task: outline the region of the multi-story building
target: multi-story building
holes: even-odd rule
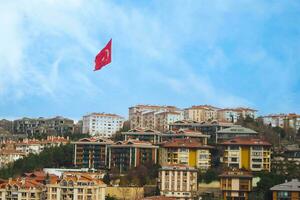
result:
[[[257,110],[249,108],[237,107],[239,108],[231,108],[219,109],[217,114],[218,118],[219,121],[226,122],[236,123],[239,118],[241,118],[245,119],[247,116],[254,119],[257,117]]]
[[[252,191],[252,175],[250,172],[244,171],[235,170],[233,171],[227,171],[223,173],[219,176],[220,178],[220,187],[222,194],[222,199],[227,200],[236,200],[234,199],[243,200],[247,200],[249,199],[249,195]]]
[[[169,125],[177,121],[182,120],[183,120],[183,112],[172,112],[169,111],[165,112],[160,112],[155,115],[155,130],[162,131],[160,132],[165,132],[169,130]]]
[[[180,200],[180,199],[185,200],[191,200],[195,198],[196,197],[197,189],[197,169],[183,165],[168,165],[166,166],[162,166],[162,167],[159,171],[159,182],[160,194],[167,197],[173,197]]]
[[[147,105],[135,105],[137,106],[130,107],[129,110],[129,115],[130,129],[141,128],[143,128],[143,114],[149,112],[153,111],[156,112],[160,112],[171,111],[169,112],[179,111],[179,109],[177,107],[173,106],[165,106]]]
[[[26,155],[31,153],[36,154],[38,154],[42,152],[45,148],[56,147],[61,145],[65,145],[70,142],[68,138],[66,138],[58,136],[57,137],[53,136],[48,136],[47,139],[38,140],[36,139],[28,139],[26,138],[21,141],[14,143],[15,149],[18,151],[25,153]]]
[[[154,111],[146,111],[142,113],[141,118],[142,122],[140,123],[142,123],[141,127],[143,127],[145,129],[155,130],[156,125],[155,124],[156,120],[155,119],[156,112]]]
[[[203,144],[207,144],[207,141],[210,136],[197,131],[189,130],[170,131],[162,133],[158,131],[151,130],[137,129],[132,129],[134,130],[130,130],[127,132],[123,132],[121,133],[125,140],[132,139],[137,139],[141,141],[145,141],[149,142],[153,144],[158,144],[164,141],[169,141],[175,139],[184,139],[189,138],[194,139],[198,141]]]
[[[106,185],[100,180],[91,176],[89,173],[66,172],[62,176],[58,181],[49,181],[46,185],[47,190],[46,192],[47,196],[47,200],[68,200],[72,199],[77,200],[105,200],[105,193]]]
[[[270,171],[271,169],[271,144],[261,139],[253,138],[235,138],[221,143],[224,148],[223,156],[221,160],[227,167],[240,169],[244,169],[254,171],[263,171],[261,170]]]
[[[109,158],[109,168],[112,169],[117,169],[121,172],[127,171],[128,169],[139,166],[142,164],[151,163],[157,163],[157,154],[158,146],[153,145],[149,142],[142,141],[136,140],[128,140],[126,141],[119,141],[113,144],[108,146]]]
[[[93,136],[110,137],[122,128],[125,120],[124,118],[120,116],[115,114],[97,113],[92,113],[85,116],[83,116],[83,134],[89,134]]]
[[[284,114],[270,114],[272,115],[263,116],[261,117],[263,121],[264,124],[268,126],[275,127],[279,127],[284,128],[285,121],[286,115]]]
[[[2,149],[0,152],[0,168],[2,168],[6,166],[10,163],[12,163],[17,160],[25,157],[26,155],[26,154],[20,151],[16,151],[15,149]]]
[[[113,144],[113,141],[108,139],[102,138],[83,138],[76,142],[72,142],[73,145],[74,143],[74,164],[76,167],[85,168],[103,169],[108,167],[108,145]]]
[[[26,178],[17,178],[15,179],[10,179],[4,183],[0,184],[0,199],[3,200],[36,200],[45,199],[45,192],[44,188],[42,184],[34,180]]]
[[[261,120],[262,118],[264,124],[269,126],[276,127],[280,127],[285,129],[292,128],[296,133],[300,128],[300,115],[294,113],[291,113],[287,114],[272,114],[265,116],[261,117]]]
[[[188,166],[197,168],[204,171],[210,168],[211,166],[211,154],[210,150],[213,148],[194,139],[185,138],[187,139],[185,139],[176,139],[162,143],[160,148],[159,151],[159,162],[161,165],[180,164],[186,165]]]
[[[74,122],[73,120],[61,117],[57,116],[59,117],[49,118],[41,118],[43,117],[37,118],[24,118],[16,120],[14,120],[13,125],[14,133],[17,134],[26,134],[30,135],[35,134],[53,134],[62,135],[67,133],[71,133],[73,132],[73,128]]]
[[[292,179],[292,181],[283,183],[278,185],[276,185],[269,189],[272,191],[273,198],[271,199],[276,200],[299,200],[300,198],[300,181],[296,179]]]
[[[199,122],[205,122],[215,120],[217,119],[217,112],[219,109],[219,108],[209,105],[199,105],[197,106],[193,106],[189,108],[184,109],[184,119],[187,120],[191,120]]]

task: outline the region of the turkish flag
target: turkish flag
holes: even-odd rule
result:
[[[95,67],[94,71],[100,70],[101,68],[110,63],[111,63],[111,54],[112,38],[107,44],[97,55],[95,59]]]

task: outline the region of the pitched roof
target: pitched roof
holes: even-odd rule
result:
[[[257,138],[248,138],[244,137],[240,138],[241,137],[236,137],[236,138],[225,141],[220,144],[225,145],[235,145],[252,146],[270,146],[272,145],[268,142],[264,140]]]
[[[251,129],[240,126],[235,126],[227,128],[217,131],[218,135],[219,133],[224,134],[224,133],[229,134],[257,134],[257,132]]]
[[[204,145],[200,142],[198,140],[186,138],[181,138],[179,139],[174,139],[170,141],[165,141],[167,142],[162,143],[162,147],[169,148],[193,148],[206,149],[210,149],[214,147],[208,145]]]
[[[219,177],[230,177],[245,178],[251,178],[253,177],[251,172],[247,171],[235,170],[231,171],[226,171],[219,175]]]
[[[300,192],[300,181],[297,179],[292,179],[292,181],[288,182],[273,186],[270,190],[275,191],[295,191]]]

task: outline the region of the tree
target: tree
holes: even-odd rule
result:
[[[215,169],[209,169],[204,173],[203,174],[200,170],[198,173],[198,182],[203,182],[207,183],[207,184],[212,182],[213,181],[218,180],[218,175]]]
[[[108,185],[110,185],[110,181],[111,181],[109,173],[106,173],[103,178],[103,182]]]
[[[263,196],[263,199],[272,199],[272,194],[269,189],[275,185],[283,183],[285,181],[285,177],[283,175],[279,175],[273,172],[262,172],[258,173],[258,175],[260,177],[260,181],[257,184],[257,186],[256,191],[258,192],[258,196]]]

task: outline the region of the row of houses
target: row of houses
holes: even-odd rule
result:
[[[123,133],[124,140],[115,142],[111,140],[102,138],[85,138],[73,143],[75,150],[74,163],[77,167],[101,169],[110,169],[114,168],[121,172],[148,162],[159,163],[160,165],[179,164],[187,165],[205,171],[211,167],[211,151],[216,147],[207,144],[209,136],[199,132],[187,131],[181,131],[169,133],[162,133],[153,131],[137,132],[133,131]],[[263,170],[270,171],[271,167],[271,144],[259,138],[249,138],[249,135],[241,135],[238,137],[234,134],[230,139],[226,138],[218,143],[223,149],[220,159],[223,164],[230,168],[234,168],[245,169],[253,171],[261,171]]]
[[[249,108],[244,108],[240,107],[236,108],[227,108],[223,109],[219,108],[209,105],[204,105],[194,106],[184,109],[180,109],[174,106],[165,106],[143,105],[137,105],[129,108],[129,115],[130,127],[131,129],[140,128],[155,129],[153,130],[164,131],[169,130],[169,124],[182,120],[191,120],[197,122],[206,122],[216,120],[222,122],[226,122],[235,123],[240,118],[246,118],[246,116],[253,118],[257,118],[257,110]]]
[[[35,171],[37,172],[23,174],[23,176],[12,179],[11,177],[8,181],[3,181],[0,184],[0,199],[3,200],[46,200],[68,200],[72,199],[77,200],[105,200],[105,194],[106,186],[101,180],[97,173],[83,172],[64,172],[61,176],[57,176],[53,174],[49,174],[43,171]]]

